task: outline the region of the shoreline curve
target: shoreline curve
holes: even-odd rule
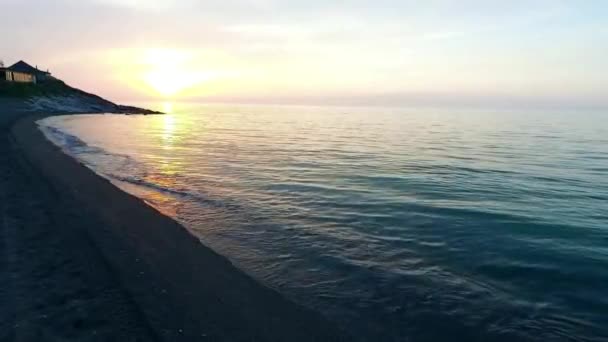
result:
[[[101,255],[113,275],[140,311],[152,330],[161,340],[172,341],[353,341],[346,333],[317,313],[288,300],[276,291],[261,284],[237,268],[226,258],[213,251],[174,220],[164,215],[138,198],[123,191],[67,154],[45,137],[35,122],[51,115],[29,115],[16,121],[9,130],[13,147],[36,176],[48,184],[63,207],[76,206],[83,220],[79,228]]]

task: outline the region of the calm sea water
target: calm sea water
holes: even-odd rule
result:
[[[596,341],[608,339],[608,112],[569,112],[337,108],[270,106],[215,106],[191,107],[166,116],[91,115],[48,118],[41,123],[46,134],[67,151],[113,182],[184,224],[207,245],[230,258],[240,268],[294,300],[319,311],[367,341],[469,341],[564,340]]]

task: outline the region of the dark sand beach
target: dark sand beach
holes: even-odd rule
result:
[[[225,258],[212,251],[178,224],[133,196],[127,194],[62,152],[45,138],[34,122],[46,115],[26,112],[20,100],[1,99],[0,107],[0,283],[0,341],[7,341],[270,341],[333,341],[350,340],[332,324],[317,314],[287,300],[275,291],[261,285],[235,267]]]

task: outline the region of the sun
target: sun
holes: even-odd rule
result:
[[[144,74],[143,79],[144,83],[158,93],[166,97],[172,97],[186,90],[200,85],[213,77],[210,72],[204,72],[192,67],[192,63],[194,56],[186,52],[177,50],[161,50],[149,50],[145,52],[143,59],[147,70]]]
[[[187,89],[200,83],[199,80],[195,79],[186,73],[178,70],[170,70],[172,69],[162,70],[164,68],[159,68],[158,70],[154,70],[147,73],[144,78],[146,84],[160,94],[166,96],[173,96]]]

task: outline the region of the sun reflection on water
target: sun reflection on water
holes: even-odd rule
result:
[[[164,114],[163,118],[161,130],[161,136],[163,143],[162,147],[169,150],[173,148],[173,141],[175,136],[176,124],[176,117],[172,114]]]

